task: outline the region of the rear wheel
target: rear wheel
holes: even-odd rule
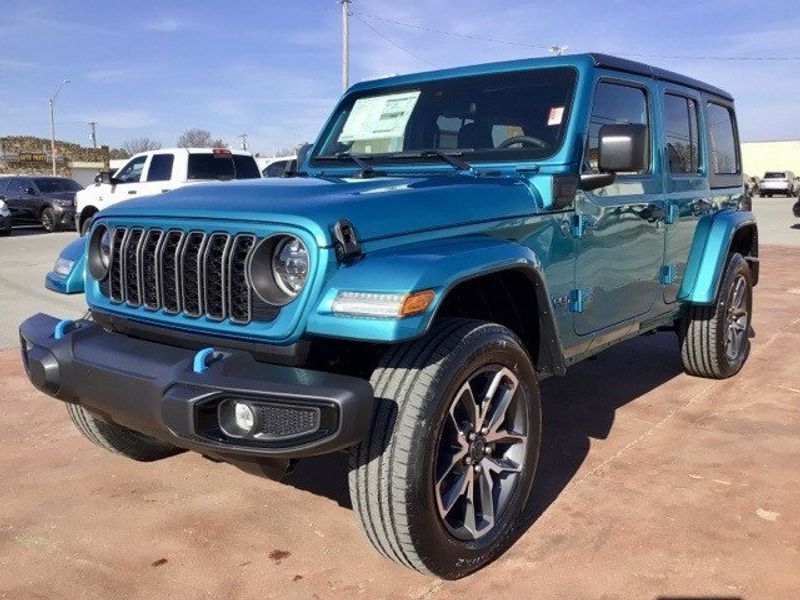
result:
[[[134,460],[146,462],[161,459],[182,452],[180,448],[155,439],[119,425],[102,421],[78,404],[67,403],[67,408],[72,421],[80,432],[93,443],[111,452],[125,456]]]
[[[528,498],[538,458],[541,428],[541,411],[536,375],[526,351],[513,333],[499,325],[464,319],[445,319],[423,338],[391,349],[371,377],[377,402],[369,436],[351,451],[350,492],[354,510],[369,540],[385,556],[412,569],[450,579],[462,577],[495,559],[513,542],[516,522]]]
[[[750,268],[740,253],[730,254],[715,303],[709,306],[692,305],[683,319],[679,331],[682,361],[685,369],[689,374],[710,378],[721,379],[732,376],[739,371],[748,357],[750,349],[749,335],[752,315],[752,282]]]
[[[48,232],[54,232],[57,228],[57,218],[54,209],[50,207],[46,207],[41,214],[41,223],[44,229]]]

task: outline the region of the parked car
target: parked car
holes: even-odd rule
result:
[[[285,157],[275,157],[269,160],[262,170],[262,176],[265,178],[284,177],[287,172],[293,172],[297,170],[297,157],[293,156],[289,156]]]
[[[49,232],[73,225],[75,210],[75,196],[82,188],[77,182],[68,178],[52,176],[33,176],[16,175],[12,176],[0,176],[0,198],[10,211],[13,225],[30,224],[40,224]]]
[[[122,203],[97,214],[87,238],[86,298],[93,320],[68,321],[39,313],[21,324],[22,357],[33,384],[66,404],[77,428],[93,443],[136,460],[154,460],[189,448],[276,477],[298,458],[343,450],[349,452],[349,488],[356,518],[377,550],[402,565],[444,578],[462,577],[495,559],[513,542],[534,481],[542,431],[539,379],[566,374],[568,367],[632,336],[668,329],[677,333],[683,367],[690,375],[718,379],[735,376],[749,356],[754,287],[759,277],[757,227],[752,213],[738,209],[744,193],[733,98],[718,88],[662,69],[601,54],[582,54],[473,66],[358,83],[341,98],[302,167],[306,177],[183,187],[154,202],[143,199]],[[616,502],[629,503],[622,488]]]
[[[10,211],[7,204],[4,199],[0,196],[0,236],[10,235],[12,228],[12,219]],[[1,182],[0,186],[2,186]]]
[[[774,195],[779,194],[789,197],[794,195],[795,191],[795,176],[793,172],[789,171],[774,171],[772,172],[766,172],[760,184],[760,195],[770,197]]]
[[[55,262],[53,269],[45,275],[45,287],[58,293],[67,294],[83,293],[84,289],[85,253],[86,241],[84,237],[79,237],[68,244],[63,248]]]
[[[157,195],[185,185],[211,181],[224,181],[238,179],[254,179],[262,177],[251,153],[223,148],[168,148],[136,154],[114,173],[104,172],[98,175],[94,183],[77,196],[77,215],[75,225],[81,234],[85,233],[93,216],[99,211],[122,201],[141,196]]]

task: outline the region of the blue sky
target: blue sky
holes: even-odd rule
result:
[[[218,0],[125,2],[85,0],[80,2],[0,0],[0,136],[22,133],[48,136],[47,99],[64,76],[72,79],[57,103],[57,137],[87,144],[88,121],[98,121],[98,142],[116,146],[133,137],[148,136],[168,147],[186,127],[200,127],[234,145],[237,133],[248,132],[252,150],[264,153],[314,137],[340,93],[340,12],[336,0],[254,1]],[[800,13],[795,0],[703,0],[670,2],[642,0],[503,2],[488,0],[416,0],[412,2],[353,0],[352,10],[362,16],[351,20],[351,81],[442,67],[542,55],[550,44],[567,44],[571,53],[592,50],[623,54],[683,56],[800,56]],[[744,140],[800,138],[800,61],[726,61],[645,57],[638,59],[691,75],[729,90],[736,97]],[[440,34],[401,25],[389,21],[510,42],[505,44]],[[397,47],[368,27],[365,22],[405,50]]]

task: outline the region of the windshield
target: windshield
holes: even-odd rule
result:
[[[767,172],[769,173],[765,173],[764,179],[786,179],[787,177],[786,173],[782,172]]]
[[[35,178],[34,181],[37,187],[41,193],[72,192],[81,190],[82,188],[78,183],[70,179],[48,178]]]
[[[320,150],[311,158],[334,157],[341,153],[384,159],[403,158],[402,153],[419,155],[427,150],[440,150],[460,155],[469,161],[535,160],[553,155],[560,147],[567,124],[576,76],[573,68],[551,68],[446,79],[426,82],[410,87],[371,90],[349,96],[339,108],[332,121],[333,126]]]
[[[261,178],[256,162],[252,156],[223,153],[194,153],[189,155],[188,164],[188,180],[219,180],[242,179]]]

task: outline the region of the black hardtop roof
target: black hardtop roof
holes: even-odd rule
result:
[[[656,79],[671,82],[706,92],[733,102],[733,97],[727,92],[719,88],[687,76],[639,62],[601,53],[588,53],[594,62],[595,66],[630,73],[652,77]]]

